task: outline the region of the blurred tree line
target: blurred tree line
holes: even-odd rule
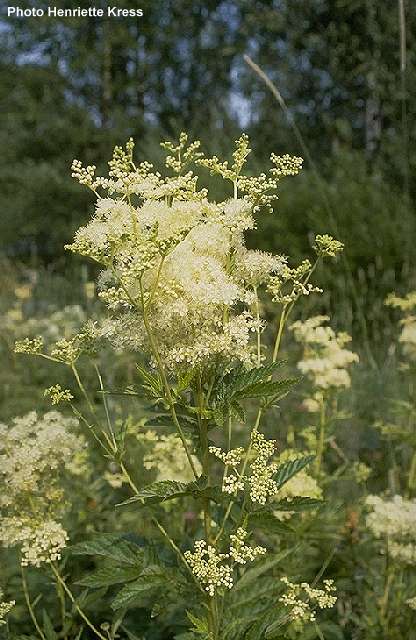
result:
[[[0,136],[0,246],[7,255],[23,257],[35,252],[45,260],[53,259],[86,215],[91,200],[70,178],[70,161],[75,157],[86,163],[105,164],[114,145],[134,136],[140,153],[160,163],[159,140],[176,136],[182,128],[204,141],[205,148],[220,154],[243,129],[251,135],[255,168],[263,165],[271,151],[305,154],[299,143],[299,131],[309,151],[303,176],[284,187],[278,217],[266,217],[260,225],[265,248],[287,248],[289,239],[297,256],[308,248],[307,234],[310,230],[336,232],[348,246],[351,273],[378,264],[383,272],[390,269],[393,280],[408,275],[413,264],[415,221],[412,205],[416,152],[411,143],[415,135],[414,104],[409,98],[416,81],[415,58],[410,35],[416,32],[416,5],[408,0],[161,0],[118,0],[117,7],[143,7],[143,18],[6,18],[3,11],[0,27],[2,41],[0,98],[5,116]],[[282,108],[244,61],[243,54],[249,54],[273,80],[286,106]],[[46,7],[42,2],[21,2],[19,7]],[[74,7],[74,3],[63,0],[54,4],[63,8]],[[76,6],[88,7],[91,3],[80,0]]]

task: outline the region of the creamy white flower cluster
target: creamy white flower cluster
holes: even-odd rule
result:
[[[403,346],[403,353],[411,360],[416,360],[416,291],[412,291],[402,298],[398,297],[391,293],[386,300],[386,304],[400,309],[403,313],[404,317],[401,321],[402,328],[399,340]]]
[[[210,447],[209,451],[225,464],[222,491],[234,496],[238,491],[242,491],[247,483],[252,501],[264,505],[268,497],[276,495],[278,489],[273,477],[277,470],[278,464],[270,461],[275,452],[276,440],[266,440],[265,436],[256,430],[252,430],[249,448],[249,455],[245,455],[244,449],[239,448],[224,452],[219,447]],[[241,471],[237,470],[244,458],[248,460],[248,464],[243,463]]]
[[[85,440],[72,432],[78,425],[78,421],[71,418],[66,418],[54,410],[41,417],[32,412],[20,418],[15,418],[11,426],[0,424],[0,507],[3,516],[0,525],[0,542],[8,547],[17,544],[22,544],[23,564],[38,564],[44,561],[58,559],[60,550],[65,546],[66,534],[61,525],[51,517],[52,507],[58,511],[62,502],[63,493],[57,482],[60,469],[64,467],[71,473],[82,473],[79,457],[83,455],[85,448]]]
[[[411,598],[407,600],[406,599],[406,603],[411,609],[416,611],[416,596],[415,596]]]
[[[254,561],[257,556],[266,554],[266,548],[259,546],[253,547],[247,546],[245,541],[249,533],[239,526],[235,534],[230,534],[230,550],[229,554],[231,559],[238,564],[244,565],[249,561]]]
[[[261,322],[250,314],[256,288],[285,269],[286,260],[282,257],[246,249],[243,232],[254,227],[253,203],[246,184],[241,186],[244,197],[230,199],[220,203],[209,202],[204,191],[197,191],[195,177],[189,172],[182,176],[183,165],[199,155],[199,145],[186,146],[187,137],[182,135],[178,146],[170,143],[163,145],[171,154],[166,165],[178,175],[163,178],[146,163],[136,166],[132,158],[132,144],[124,151],[118,147],[111,163],[109,179],[95,178],[95,167],[84,169],[77,162],[74,166],[74,176],[95,191],[105,189],[105,197],[98,196],[96,211],[91,221],[77,231],[71,250],[93,258],[106,268],[100,279],[101,291],[99,295],[109,307],[112,316],[96,329],[96,335],[106,337],[118,348],[151,349],[148,327],[150,326],[162,360],[171,369],[181,366],[198,366],[220,361],[228,363],[239,362],[251,367],[256,358],[253,334],[262,329]],[[250,150],[246,138],[242,136],[233,155],[234,163],[229,169],[227,163],[221,163],[221,175],[234,182],[243,180],[241,169]],[[298,173],[300,160],[276,156],[273,161],[280,176]],[[200,161],[212,169],[218,162]]]
[[[250,499],[254,502],[264,505],[269,497],[275,496],[278,490],[277,485],[273,478],[278,468],[278,464],[270,461],[275,452],[276,444],[276,440],[267,440],[263,434],[257,431],[253,431],[251,437],[251,448],[257,454],[254,460],[250,462],[249,466],[251,472],[248,478],[250,493]]]
[[[3,600],[4,595],[2,589],[0,589],[0,626],[6,624],[6,617],[10,612],[15,605],[15,600],[6,602],[4,601]]]
[[[396,494],[392,499],[384,499],[378,496],[368,496],[366,500],[366,504],[371,510],[366,519],[366,525],[377,539],[387,538],[389,542],[389,554],[398,561],[408,564],[416,564],[416,500],[408,500]]]
[[[176,434],[158,435],[154,430],[149,430],[136,435],[139,442],[144,446],[145,452],[143,458],[143,464],[146,470],[156,470],[156,481],[169,480],[173,478],[178,481],[186,483],[190,482],[194,480],[194,476],[189,464],[182,442]],[[201,465],[198,459],[192,455],[192,458],[197,474],[200,475],[202,471]]]
[[[41,520],[39,517],[28,516],[24,517],[15,516],[8,518],[3,518],[0,524],[0,541],[7,548],[21,543],[22,560],[21,562],[22,566],[32,565],[38,567],[44,562],[52,562],[61,558],[61,550],[65,548],[68,537],[66,532],[60,523],[50,518]]]
[[[316,617],[315,608],[323,609],[332,608],[335,604],[338,598],[333,594],[336,590],[332,580],[323,580],[324,589],[317,589],[312,587],[306,582],[298,584],[290,582],[286,576],[280,579],[286,587],[286,592],[278,599],[282,604],[290,609],[290,618],[293,622],[302,624],[315,621]]]
[[[75,453],[85,448],[85,441],[79,436],[72,432],[78,425],[78,420],[71,418],[66,418],[58,412],[52,411],[39,417],[34,410],[23,417],[15,418],[11,426],[0,424],[0,480],[2,488],[0,499],[0,507],[10,507],[20,498],[21,494],[33,494],[42,493],[51,486],[53,478],[52,472],[56,472],[62,465],[70,464]]]
[[[73,398],[71,391],[67,389],[63,389],[60,384],[55,384],[44,391],[44,397],[50,397],[52,405],[56,405],[62,402],[70,402]]]
[[[337,333],[330,327],[324,324],[330,319],[326,316],[315,316],[303,322],[299,320],[291,325],[295,339],[304,346],[304,358],[297,364],[300,371],[311,379],[316,387],[323,389],[344,387],[349,388],[351,384],[351,379],[347,368],[353,363],[359,361],[358,355],[344,346],[350,342],[351,338],[347,333]]]
[[[214,546],[208,544],[203,540],[195,541],[195,552],[187,551],[184,554],[185,558],[195,576],[211,597],[214,596],[217,590],[223,588],[231,589],[233,585],[233,563],[245,564],[249,561],[253,561],[258,556],[266,553],[266,549],[260,546],[252,547],[248,546],[245,541],[248,534],[241,526],[234,534],[230,535],[230,547],[228,553],[219,553]]]
[[[185,551],[184,556],[195,576],[211,597],[215,595],[216,591],[224,587],[230,589],[233,587],[232,567],[226,564],[222,564],[229,556],[229,554],[218,553],[214,547],[208,544],[203,540],[199,540],[194,543],[195,550],[193,553],[189,551]]]

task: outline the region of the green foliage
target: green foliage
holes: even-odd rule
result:
[[[117,506],[126,505],[139,502],[145,506],[157,504],[173,499],[187,497],[191,497],[195,499],[199,499],[203,498],[217,501],[221,500],[221,494],[216,487],[210,487],[206,485],[207,479],[202,476],[198,481],[190,483],[185,483],[169,480],[156,482],[149,485],[140,490],[132,497]]]
[[[306,467],[314,460],[315,456],[313,455],[302,457],[285,463],[278,468],[274,477],[279,489],[300,471]]]

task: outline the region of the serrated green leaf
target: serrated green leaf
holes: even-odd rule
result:
[[[288,524],[280,520],[270,512],[256,512],[249,515],[249,525],[253,528],[258,528],[269,533],[272,533],[280,535],[294,534],[294,529]]]
[[[121,589],[116,596],[111,605],[114,610],[130,606],[133,604],[138,602],[144,595],[161,587],[166,585],[166,577],[163,571],[157,568],[146,568],[143,572],[141,576]]]
[[[82,586],[93,588],[98,588],[115,584],[129,582],[139,577],[142,571],[142,566],[137,564],[137,567],[126,566],[122,567],[115,565],[102,567],[86,575],[76,583]]]
[[[266,627],[265,632],[265,639],[270,640],[277,639],[282,637],[282,628],[287,625],[290,620],[289,616],[288,616],[287,612],[283,612],[277,615],[276,619],[271,624]]]
[[[87,608],[95,603],[95,602],[102,601],[109,587],[102,587],[102,588],[92,591],[88,589],[85,589],[76,597],[75,602],[83,609]],[[75,604],[73,604],[73,611],[75,614],[76,610]]]
[[[324,503],[324,501],[318,499],[306,497],[295,497],[291,499],[284,499],[273,503],[273,508],[274,510],[294,512],[307,510],[314,509],[321,507]]]
[[[286,549],[275,555],[257,563],[255,567],[248,569],[236,584],[233,589],[235,591],[243,588],[257,580],[262,575],[282,562],[287,557],[299,549],[300,545],[298,544],[290,548]]]
[[[216,406],[231,406],[234,402],[244,398],[257,397],[263,397],[278,394],[289,381],[273,381],[271,378],[274,372],[282,366],[283,362],[277,362],[254,368],[248,371],[241,367],[236,369],[224,376],[217,386],[216,392],[213,399]]]
[[[219,487],[204,486],[206,479],[200,479],[196,482],[186,483],[170,480],[159,481],[145,487],[134,496],[116,506],[122,506],[140,502],[144,505],[157,504],[169,500],[182,497],[207,498],[217,502],[221,501],[222,497],[222,493]]]
[[[208,622],[206,619],[202,619],[195,616],[190,612],[188,610],[186,613],[187,617],[193,625],[195,627],[191,630],[197,633],[197,634],[201,634],[206,635],[208,632]]]
[[[264,635],[267,628],[272,624],[276,614],[274,610],[271,610],[264,614],[260,620],[256,621],[254,625],[250,629],[246,635],[244,640],[258,640],[265,637]]]
[[[58,637],[54,629],[51,621],[46,610],[44,608],[42,612],[43,626],[43,631],[46,638],[46,640],[57,640]]]
[[[279,489],[286,483],[294,476],[303,469],[307,466],[315,459],[315,455],[309,455],[304,457],[289,461],[279,466],[276,472],[273,477]]]
[[[130,566],[136,566],[142,557],[143,551],[140,547],[125,539],[119,535],[107,534],[101,534],[88,541],[84,541],[69,547],[69,551],[74,555],[94,555],[101,556],[114,561],[118,564],[124,564]]]
[[[231,612],[233,618],[239,609],[246,614],[248,606],[249,608],[253,603],[257,603],[262,600],[267,600],[268,604],[273,594],[281,591],[281,586],[277,578],[264,576],[254,582],[236,591],[233,589],[227,597],[227,612]]]

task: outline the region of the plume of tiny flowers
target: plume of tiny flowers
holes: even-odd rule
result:
[[[415,596],[411,598],[406,600],[406,603],[411,609],[416,611],[416,596]]]
[[[29,516],[21,517],[17,516],[3,518],[0,524],[0,540],[5,547],[10,547],[20,544],[22,557],[21,562],[22,567],[32,565],[39,568],[42,563],[53,562],[61,558],[61,552],[65,547],[68,539],[68,535],[61,524],[52,518],[40,519],[39,514],[37,517]]]
[[[225,464],[222,491],[231,495],[236,495],[238,491],[243,491],[247,484],[250,497],[252,502],[264,505],[269,497],[275,496],[279,489],[273,477],[278,468],[278,464],[270,461],[276,450],[276,440],[266,440],[264,435],[256,430],[252,430],[249,448],[246,453],[241,447],[224,453],[219,447],[210,447],[209,451]],[[243,458],[249,462],[243,465],[239,472],[238,467],[242,464]]]
[[[416,500],[408,500],[396,494],[392,499],[384,499],[378,496],[368,496],[366,500],[366,504],[370,511],[366,519],[366,526],[377,539],[387,538],[389,541],[389,554],[398,561],[411,565],[416,564]]]
[[[48,388],[44,392],[44,397],[50,397],[52,405],[56,405],[62,402],[70,402],[73,398],[72,393],[67,389],[63,389],[59,383]]]
[[[278,488],[277,484],[273,478],[278,468],[278,464],[270,461],[275,452],[276,444],[276,440],[266,440],[265,436],[256,430],[253,430],[251,437],[251,449],[255,452],[256,456],[250,463],[250,473],[248,480],[251,501],[257,503],[264,505],[269,497],[276,495]]]
[[[194,545],[194,552],[186,551],[184,556],[193,573],[203,587],[212,598],[217,591],[225,588],[230,590],[233,586],[233,563],[244,565],[249,561],[253,561],[260,555],[266,554],[266,549],[259,546],[251,547],[246,544],[247,532],[244,528],[239,527],[235,534],[230,534],[230,545],[228,553],[219,553],[214,546],[208,544],[203,540],[196,541]]]
[[[336,590],[332,580],[323,580],[324,589],[317,589],[312,587],[306,582],[298,584],[289,581],[287,577],[282,577],[281,582],[286,586],[286,592],[278,599],[282,604],[289,609],[289,615],[291,620],[296,626],[301,627],[308,622],[314,622],[316,619],[316,608],[323,609],[332,608],[335,604],[338,598],[333,594]]]
[[[0,626],[3,625],[7,624],[6,617],[8,615],[15,605],[15,601],[14,600],[10,601],[7,602],[3,600],[4,594],[1,588],[0,591]]]
[[[185,551],[184,556],[192,571],[195,576],[211,597],[213,597],[218,589],[226,588],[231,589],[233,585],[232,567],[222,563],[229,558],[229,554],[218,553],[214,547],[208,544],[203,540],[199,540],[194,543],[195,552]]]
[[[60,523],[55,520],[55,515],[59,517],[63,494],[58,482],[60,472],[64,467],[69,473],[77,475],[80,471],[80,456],[85,448],[85,441],[72,431],[78,427],[78,421],[71,418],[66,418],[56,411],[49,412],[40,417],[33,411],[23,417],[14,419],[11,426],[0,424],[0,508],[2,515],[0,526],[0,542],[6,546],[22,545],[22,563],[38,565],[42,562],[57,559],[66,542],[67,536]]]
[[[190,143],[186,134],[182,133],[178,143],[161,143],[168,154],[165,165],[175,175],[163,177],[146,162],[137,165],[133,159],[133,142],[129,141],[125,148],[115,147],[108,178],[96,177],[96,166],[83,167],[79,161],[73,161],[73,176],[82,184],[93,190],[98,196],[95,214],[89,222],[78,230],[69,249],[91,258],[104,266],[106,277],[101,279],[100,297],[109,306],[110,318],[96,328],[96,335],[108,337],[115,347],[153,351],[148,329],[150,325],[163,364],[170,370],[222,363],[226,366],[241,363],[250,368],[256,361],[255,333],[259,331],[259,319],[252,317],[253,287],[258,287],[280,272],[285,263],[284,257],[246,250],[243,233],[255,226],[254,212],[262,205],[269,205],[280,178],[298,173],[302,159],[286,156],[273,156],[271,176],[250,177],[242,174],[250,150],[247,136],[243,135],[237,140],[231,163],[201,157],[199,142]],[[234,183],[234,197],[218,203],[208,202],[206,190],[197,190],[197,179],[189,169],[193,161]],[[68,354],[63,353],[71,345],[58,345],[57,358],[64,359]]]
[[[302,360],[298,363],[298,367],[303,374],[308,376],[319,389],[338,388],[342,387],[347,388],[352,384],[348,368],[352,363],[360,361],[358,355],[345,347],[352,338],[346,333],[337,333],[330,327],[324,324],[330,319],[326,316],[315,316],[303,322],[299,320],[291,325],[295,339],[304,346],[304,355]]]
[[[254,561],[257,556],[266,554],[266,549],[260,546],[252,547],[248,546],[245,541],[249,533],[243,528],[239,527],[235,534],[230,534],[230,549],[229,556],[238,564],[244,565],[249,561]]]

